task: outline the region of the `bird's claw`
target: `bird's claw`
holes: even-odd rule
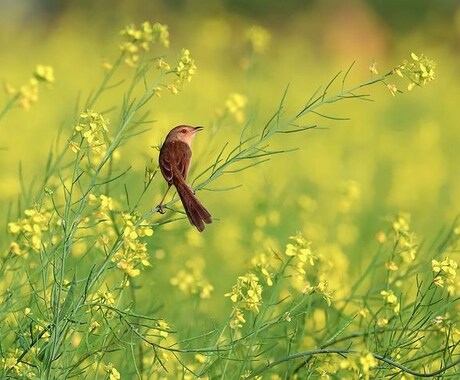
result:
[[[163,205],[159,204],[161,205],[157,205],[157,211],[161,214],[165,214],[166,211],[164,210]]]

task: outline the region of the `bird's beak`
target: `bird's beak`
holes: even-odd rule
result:
[[[194,128],[195,132],[195,133],[200,131],[204,129],[204,127],[200,126],[198,126]]]

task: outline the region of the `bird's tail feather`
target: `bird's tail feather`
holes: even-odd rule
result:
[[[186,213],[191,224],[194,225],[201,233],[205,227],[205,223],[208,224],[212,223],[212,216],[201,203],[194,194],[190,187],[186,184],[184,180],[180,179],[174,183]]]

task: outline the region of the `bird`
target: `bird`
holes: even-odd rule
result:
[[[173,128],[168,134],[160,149],[159,160],[159,164],[161,172],[168,185],[167,190],[157,208],[160,213],[164,214],[163,205],[164,200],[172,185],[174,185],[180,198],[187,216],[191,224],[196,227],[200,233],[205,229],[205,224],[212,224],[212,216],[195,195],[193,190],[186,182],[187,176],[190,166],[192,154],[191,145],[196,133],[204,129],[201,125],[196,127],[185,125],[180,125]]]

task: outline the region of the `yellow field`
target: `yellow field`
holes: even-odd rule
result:
[[[293,1],[278,9],[275,4],[182,1],[173,5],[121,2],[30,9],[9,5],[0,17],[1,76],[5,90],[0,102],[0,149],[1,175],[0,209],[2,262],[0,270],[2,378],[209,378],[308,378],[374,378],[392,373],[408,379],[411,371],[455,374],[458,352],[458,283],[456,271],[458,256],[460,189],[457,112],[460,95],[458,43],[460,39],[460,8],[452,4],[429,14],[418,8],[406,25],[401,22],[408,9],[374,9],[370,2],[303,4]],[[172,190],[165,216],[155,211],[167,185],[158,170],[158,149],[170,128],[182,124],[205,127],[195,140],[189,181],[215,221],[200,234],[189,224]],[[431,364],[416,357],[420,343]]]

